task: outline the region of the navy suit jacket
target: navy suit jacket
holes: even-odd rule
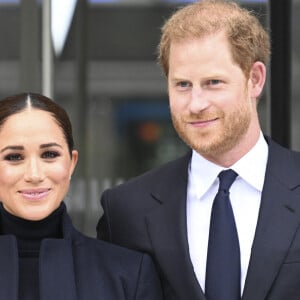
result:
[[[165,299],[171,300],[205,300],[205,296],[195,276],[189,254],[187,234],[186,215],[186,202],[188,169],[191,153],[188,155],[149,172],[113,189],[105,191],[102,196],[102,204],[105,212],[98,224],[98,237],[123,246],[147,252],[153,257],[162,281]],[[269,154],[257,226],[250,259],[242,300],[300,300],[300,155],[282,147],[268,138]]]
[[[63,215],[63,239],[43,239],[41,246],[39,264],[39,287],[41,300],[123,300],[162,300],[160,285],[153,263],[149,257],[137,252],[84,236],[74,229],[67,214]],[[11,235],[0,235],[0,299],[7,300],[18,300],[23,298],[18,293],[18,251],[16,238]]]

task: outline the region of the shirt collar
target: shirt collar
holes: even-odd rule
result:
[[[238,173],[241,178],[257,190],[261,192],[263,187],[267,162],[268,156],[268,145],[261,132],[258,140],[252,149],[231,167],[234,171]],[[200,199],[214,183],[218,175],[224,168],[207,160],[194,150],[193,149],[189,172],[189,187],[194,194]]]

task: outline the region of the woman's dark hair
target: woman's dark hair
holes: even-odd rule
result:
[[[74,145],[73,137],[72,132],[72,126],[68,115],[64,109],[59,105],[55,102],[49,98],[43,95],[35,93],[23,93],[3,98],[5,99],[0,100],[0,128],[10,116],[23,111],[30,108],[35,109],[42,110],[50,113],[54,118],[58,124],[62,129],[65,139],[67,143],[70,154],[71,155]]]

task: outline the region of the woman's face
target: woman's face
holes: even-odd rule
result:
[[[63,132],[61,128],[49,112],[36,109],[27,109],[9,117],[0,128],[0,200],[7,211],[18,217],[29,220],[40,220],[51,214],[60,204],[66,195],[69,188],[70,179],[76,165],[78,156],[77,151],[73,150],[71,158],[69,151]]]

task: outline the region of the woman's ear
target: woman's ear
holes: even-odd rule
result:
[[[266,68],[265,64],[259,61],[257,61],[251,67],[249,79],[250,93],[251,98],[258,98],[262,92],[266,79]]]
[[[78,151],[76,150],[72,150],[71,162],[70,171],[70,179],[74,171],[78,161]]]

